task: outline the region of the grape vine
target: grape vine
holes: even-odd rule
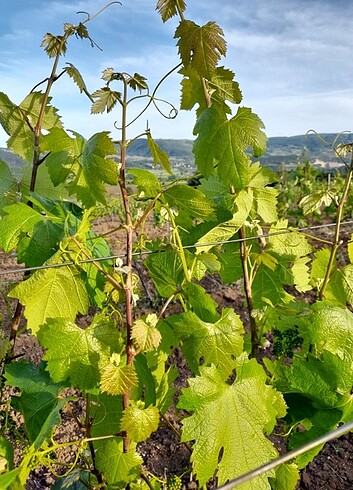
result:
[[[233,71],[220,64],[228,52],[222,29],[213,20],[202,26],[186,18],[185,0],[158,0],[156,8],[163,22],[179,17],[175,35],[180,62],[167,73],[178,71],[181,78],[181,110],[196,111],[193,151],[198,174],[193,186],[188,185],[189,177],[174,180],[169,156],[156,144],[150,129],[130,140],[126,132],[136,119],[131,110],[136,99],[157,107],[159,84],[151,91],[146,76],[107,69],[102,72],[103,87],[89,90],[78,69],[69,62],[60,72],[59,66],[70,36],[94,43],[86,27],[99,15],[106,15],[106,7],[76,25],[66,23],[61,35],[45,34],[42,46],[53,63],[49,77],[35,86],[19,105],[0,92],[0,123],[8,135],[7,147],[27,161],[29,170],[19,183],[5,162],[0,161],[0,248],[6,253],[16,252],[17,262],[30,269],[6,295],[11,315],[11,332],[0,331],[1,393],[10,393],[10,400],[2,405],[4,423],[0,430],[0,487],[12,490],[24,488],[32,470],[44,464],[57,476],[56,488],[102,488],[181,489],[185,471],[171,472],[163,479],[146,471],[139,447],[165,422],[168,410],[179,416],[180,440],[190,451],[191,477],[203,489],[212,480],[218,487],[277,458],[279,453],[269,437],[280,420],[287,449],[291,451],[353,419],[352,395],[353,380],[353,245],[341,241],[341,225],[349,199],[353,169],[352,144],[336,144],[335,151],[346,165],[347,173],[340,186],[324,189],[310,188],[300,198],[301,217],[311,217],[320,209],[335,208],[334,239],[317,239],[293,228],[283,208],[284,185],[275,187],[279,177],[257,160],[266,150],[264,124],[251,108],[240,106],[243,97]],[[51,89],[66,74],[91,101],[91,114],[116,111],[120,127],[85,137],[64,127],[57,108],[51,104]],[[318,454],[318,447],[256,477],[243,488],[295,490],[300,471]],[[201,284],[203,279],[214,275],[226,285],[242,282],[245,303],[241,317],[232,307],[222,308]],[[109,233],[99,234],[94,227],[96,216],[111,212],[107,187],[115,189],[114,203],[119,202],[119,229],[124,238],[119,252],[124,258],[114,262],[101,259],[116,254]],[[55,442],[54,429],[62,422],[62,411],[79,398],[84,406],[78,425],[81,437],[65,443]],[[145,137],[155,166],[161,166],[171,177],[167,182],[157,177],[154,169],[128,168],[127,151],[132,142]],[[45,351],[39,367],[16,355],[16,345],[21,332],[29,331]],[[22,457],[15,466],[12,430],[8,414],[13,410],[23,415]],[[175,383],[178,373],[175,352],[181,353],[190,373],[187,387],[178,392]],[[63,447],[72,447],[76,455],[61,474],[56,474],[57,454]],[[146,230],[154,215],[170,226],[162,238],[147,236]],[[144,273],[159,297],[151,306],[143,304]],[[262,355],[270,345],[271,356]],[[304,301],[310,291],[311,302]]]

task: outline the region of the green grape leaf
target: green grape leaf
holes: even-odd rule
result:
[[[96,387],[100,380],[99,362],[103,365],[108,363],[111,353],[111,348],[107,341],[106,336],[112,337],[112,331],[114,328],[112,322],[94,322],[87,328],[83,330],[72,322],[61,318],[49,319],[46,324],[42,326],[38,334],[39,341],[46,350],[44,358],[47,362],[48,366],[47,368],[55,382],[60,382],[69,379],[72,385],[82,389],[91,389]]]
[[[21,471],[21,468],[16,468],[12,470],[1,474],[0,475],[0,488],[4,489],[5,490],[7,489],[12,490],[23,490],[26,488],[20,483],[20,479],[19,479]]]
[[[97,99],[92,105],[91,110],[91,114],[98,114],[103,113],[107,110],[107,113],[111,112],[114,108],[117,102],[121,100],[121,93],[116,91],[111,90],[109,87],[104,87],[97,90],[91,94],[92,99]]]
[[[113,395],[121,395],[138,385],[138,378],[134,366],[126,365],[121,363],[122,360],[120,356],[113,354],[109,363],[106,363],[102,369],[100,387],[101,391]]]
[[[138,379],[138,384],[131,392],[131,399],[135,400],[143,400],[147,406],[152,405],[156,405],[156,386],[160,381],[161,371],[165,372],[165,362],[167,357],[163,351],[160,350],[156,351],[152,351],[141,354],[137,354],[134,360],[134,366]],[[150,364],[149,360],[152,358],[153,360]]]
[[[21,157],[29,162],[33,160],[34,135],[33,131],[37,123],[41,109],[41,106],[45,96],[40,92],[31,92],[18,106],[12,103],[5,93],[0,93],[0,122],[4,129],[10,137],[7,143],[10,148]],[[61,123],[56,109],[50,105],[51,98],[49,97],[48,102],[45,109],[41,127],[46,130],[52,127],[61,127]]]
[[[296,259],[293,264],[291,268],[291,272],[293,276],[293,283],[296,288],[299,292],[303,292],[308,291],[312,289],[310,282],[309,268],[307,264],[310,260],[310,257],[302,257]]]
[[[297,432],[293,431],[289,438],[288,445],[290,450],[295,449],[309,443],[318,437],[326,435],[335,429],[340,421],[341,417],[341,413],[340,410],[329,410],[317,410],[310,420],[312,428],[302,432]],[[323,448],[322,444],[299,456],[294,460],[299,469],[305,468]]]
[[[224,284],[229,284],[235,282],[241,278],[243,274],[243,270],[240,255],[240,244],[238,243],[223,244],[221,251],[218,252],[218,256],[221,266],[220,275]]]
[[[165,414],[172,404],[173,402],[173,398],[176,392],[175,383],[179,373],[176,367],[172,365],[163,375],[158,385],[156,392],[156,406],[160,412],[160,413]]]
[[[323,295],[323,299],[332,304],[344,308],[351,302],[348,299],[348,295],[350,295],[350,287],[346,280],[344,276],[344,270],[333,270],[326,287]]]
[[[38,367],[24,360],[7,365],[5,373],[6,384],[19,388],[21,391],[21,395],[12,397],[12,406],[23,414],[26,429],[30,442],[35,444],[37,450],[45,440],[51,437],[54,426],[60,423],[60,418],[59,411],[67,401],[66,399],[58,400],[59,392],[63,390],[64,385],[52,382],[49,375],[45,370],[45,364],[42,362]]]
[[[299,358],[294,357],[292,366],[282,366],[282,370],[278,375],[280,379],[279,384],[282,392],[299,393],[313,401],[314,405],[318,408],[335,408],[338,404],[342,402],[342,396],[335,391],[331,377],[331,368],[323,364],[321,360],[309,354],[308,358],[306,362]]]
[[[70,194],[75,193],[79,199],[88,207],[93,207],[97,202],[105,203],[105,199],[106,189],[105,184],[116,185],[118,178],[118,165],[112,157],[117,151],[115,146],[110,137],[108,132],[101,132],[94,135],[86,142],[81,135],[75,134],[77,140],[77,155],[75,168],[71,168],[74,172],[75,176],[68,186]]]
[[[272,223],[278,219],[277,210],[277,198],[278,192],[276,189],[269,187],[265,187],[261,189],[254,190],[254,199],[255,209],[256,213],[260,216],[263,221],[267,223]]]
[[[83,150],[84,140],[77,135],[75,138],[70,136],[63,128],[51,128],[48,133],[42,137],[41,144],[40,146],[42,151],[48,152],[45,161],[45,165],[47,168],[52,182],[55,187],[65,182],[71,173],[74,174],[73,170],[79,166],[77,162]]]
[[[277,451],[264,434],[272,431],[276,423],[276,417],[282,417],[285,413],[285,404],[280,394],[266,384],[266,376],[261,366],[253,359],[249,361],[242,355],[238,362],[237,377],[234,383],[230,385],[223,380],[216,367],[200,367],[200,376],[188,380],[190,387],[183,390],[178,407],[195,413],[183,420],[182,442],[195,440],[191,460],[200,486],[204,486],[217,470],[218,482],[219,486],[266,463],[277,456]],[[272,471],[251,480],[247,488],[260,489],[271,489],[267,478],[275,476]]]
[[[172,175],[173,173],[171,169],[169,157],[167,153],[165,152],[160,148],[152,137],[150,133],[147,133],[147,143],[150,151],[153,158],[154,164],[156,166],[160,164],[164,170],[168,173]]]
[[[215,22],[211,21],[202,27],[192,21],[186,20],[182,20],[176,30],[174,37],[179,39],[177,43],[181,59],[185,67],[191,66],[202,77],[210,79],[214,73],[217,64],[221,57],[226,55],[226,43],[223,37],[223,32]]]
[[[270,478],[269,480],[271,484],[271,490],[282,490],[284,489],[289,490],[294,490],[297,488],[297,484],[300,477],[298,466],[294,463],[289,463],[287,464],[283,464],[276,468],[276,475],[275,479]]]
[[[0,456],[1,466],[0,475],[5,468],[8,471],[12,469],[13,468],[14,450],[12,445],[4,436],[0,436]],[[5,461],[2,460],[4,459]]]
[[[212,323],[216,322],[220,316],[217,311],[218,305],[209,294],[206,293],[205,289],[201,286],[192,282],[187,282],[183,287],[182,292],[189,306],[196,315],[202,320],[206,322],[208,321]]]
[[[176,207],[178,211],[176,219],[177,224],[183,227],[188,228],[194,224],[194,220],[201,222],[212,219],[213,215],[214,207],[213,203],[200,191],[189,186],[180,184],[177,184],[166,190],[163,194],[163,199],[168,203],[171,208]]]
[[[0,159],[0,214],[4,207],[16,201],[17,183],[12,174],[8,165],[4,161]],[[1,237],[1,231],[0,234]]]
[[[159,294],[163,297],[168,298],[177,292],[180,288],[180,286],[184,278],[183,269],[179,255],[173,251],[166,251],[162,253],[151,254],[144,262]]]
[[[147,79],[143,76],[138,73],[135,72],[133,76],[127,78],[127,83],[130,88],[135,91],[139,90],[140,94],[143,90],[148,90],[148,85],[146,82]]]
[[[132,402],[124,411],[121,424],[121,429],[127,432],[128,437],[132,439],[135,443],[145,441],[158,427],[159,423],[159,412],[157,407],[151,406],[144,408],[144,403],[140,401],[136,402]]]
[[[242,94],[240,90],[239,85],[234,79],[235,74],[230,70],[223,67],[217,67],[212,77],[208,82],[209,89],[213,92],[211,96],[212,98],[217,100],[218,98],[224,101],[229,101],[234,104],[239,104],[242,99]]]
[[[42,164],[38,169],[35,187],[35,191],[36,193],[48,198],[59,199],[63,199],[67,197],[67,191],[60,181],[57,185],[53,183],[49,169],[46,165]],[[29,195],[31,193],[30,188],[31,177],[32,171],[31,166],[27,165],[23,168],[23,173],[22,178],[20,184],[20,191],[23,196]]]
[[[250,188],[246,190],[241,190],[235,199],[235,204],[238,210],[234,213],[233,218],[225,222],[219,224],[206,233],[202,238],[197,241],[197,253],[207,252],[219,242],[227,241],[230,238],[240,229],[248,217],[252,207],[254,198],[253,193]]]
[[[84,145],[82,157],[82,166],[87,180],[92,184],[91,180],[98,179],[102,182],[112,185],[116,185],[118,180],[117,177],[117,163],[109,156],[116,154],[117,150],[113,142],[109,136],[109,132],[100,132],[92,136]]]
[[[347,303],[352,306],[353,304],[353,264],[348,264],[350,265],[345,266],[340,272],[342,276],[343,287],[345,294]]]
[[[243,339],[244,327],[238,315],[231,309],[224,309],[218,320],[212,323],[203,321],[194,313],[189,311],[168,318],[167,322],[171,325],[177,337],[183,339],[183,345],[182,350],[189,365],[193,372],[197,372],[201,365],[208,365],[213,364],[218,369],[219,375],[226,379],[231,373],[235,366],[234,361],[235,357],[240,355],[243,349]]]
[[[281,220],[272,226],[271,226],[269,234],[269,242],[270,250],[279,254],[296,257],[304,257],[312,252],[312,246],[308,242],[304,235],[296,231],[289,231],[288,226],[288,220]]]
[[[72,64],[67,62],[66,64],[68,65],[64,70],[70,77],[72,79],[79,89],[80,93],[84,92],[85,94],[89,94],[85,83],[81,74],[77,68]]]
[[[196,113],[199,117],[202,111],[202,110],[206,108],[206,103],[204,87],[202,80],[196,70],[190,67],[187,68],[183,67],[179,72],[183,77],[181,84],[181,97],[180,108],[183,110],[192,110],[197,103],[199,106]]]
[[[142,197],[151,198],[155,198],[162,191],[162,187],[160,182],[156,176],[156,175],[149,171],[145,169],[129,168],[128,173],[133,176],[133,184],[137,186],[139,193],[143,193]]]
[[[41,151],[46,152],[58,153],[61,152],[66,152],[73,155],[78,153],[82,151],[82,140],[79,139],[77,133],[72,132],[75,137],[70,136],[63,128],[58,127],[54,127],[49,129],[47,134],[43,136],[40,145]],[[47,155],[46,162],[50,159],[51,155]]]
[[[35,210],[23,203],[16,203],[4,208],[4,215],[0,223],[0,247],[7,253],[13,250],[18,244],[20,240],[27,236],[28,233],[32,233],[36,224],[42,221],[42,216]]]
[[[251,175],[249,154],[245,152],[250,146],[254,156],[259,157],[266,149],[266,137],[262,130],[263,124],[259,117],[248,108],[241,107],[231,119],[227,118],[225,113],[215,105],[211,107],[203,111],[196,123],[194,133],[198,135],[194,143],[193,151],[195,155],[195,162],[200,172],[207,178],[214,172],[214,162],[217,161],[217,172],[221,182],[227,185],[232,185],[238,190],[245,188]],[[222,140],[222,145],[218,144]]]
[[[68,490],[66,489],[75,490],[87,490],[91,476],[89,470],[77,468],[78,469],[74,469],[65,475],[60,477],[60,479],[57,479],[55,483],[51,486],[51,490]]]
[[[211,79],[204,81],[205,85],[197,72],[189,66],[187,69],[182,68],[179,73],[183,75],[181,95],[181,109],[186,110],[191,110],[197,103],[199,106],[196,113],[198,118],[202,111],[206,106],[205,88],[212,104],[221,104],[226,113],[231,111],[224,104],[226,100],[232,103],[239,104],[243,98],[238,84],[234,79],[234,73],[223,67],[217,67]]]
[[[91,431],[92,437],[97,437],[117,434],[120,430],[121,419],[123,411],[123,403],[122,396],[113,396],[100,392],[96,395],[92,394],[90,397],[88,408],[90,416],[92,419],[92,427]]]
[[[332,191],[324,189],[326,190],[319,190],[312,193],[304,197],[299,203],[299,207],[302,208],[304,215],[307,215],[316,211],[323,205],[326,207],[330,206],[333,201],[334,203],[335,195]]]
[[[352,233],[351,238],[347,245],[349,259],[352,264],[353,262],[353,235]]]
[[[125,488],[128,483],[137,480],[141,472],[141,465],[143,461],[141,457],[136,451],[136,443],[131,443],[128,452],[125,453],[123,449],[123,442],[121,438],[111,439],[99,440],[94,442],[96,461],[95,461],[97,469],[104,475],[109,487],[116,488]]]
[[[157,349],[160,343],[161,339],[161,335],[159,331],[156,327],[158,320],[156,314],[150,314],[143,318],[139,318],[133,323],[131,336],[138,351],[143,352],[152,350]]]
[[[157,2],[156,9],[161,16],[163,22],[165,22],[171,18],[176,15],[184,12],[186,8],[185,0],[178,0],[178,3],[175,2],[175,0],[158,0]]]
[[[313,286],[320,287],[326,274],[327,269],[330,256],[330,250],[327,248],[316,251],[314,254],[314,259],[312,260],[312,264],[310,276],[310,279]]]
[[[67,48],[67,41],[61,36],[55,36],[50,33],[46,33],[43,38],[41,45],[49,57],[52,58],[60,54],[65,55]]]
[[[284,290],[283,285],[292,282],[290,277],[284,283],[283,272],[288,273],[286,264],[282,263],[274,271],[262,264],[258,268],[253,284],[253,299],[255,308],[260,308],[266,304],[270,303],[273,306],[283,303],[287,303],[294,298]]]
[[[18,261],[20,263],[25,263],[27,267],[33,267],[41,265],[53,255],[58,248],[60,242],[64,237],[64,226],[60,223],[54,223],[50,220],[43,219],[35,225],[32,231],[22,238],[17,247]]]
[[[30,278],[14,287],[9,294],[10,297],[17,298],[25,308],[25,316],[28,322],[28,328],[31,329],[33,334],[37,333],[39,329],[47,320],[62,317],[73,322],[78,312],[85,314],[88,308],[88,297],[86,289],[80,273],[75,267],[56,267],[36,271]],[[62,262],[61,252],[57,252],[53,257],[48,265]]]
[[[310,343],[315,345],[316,350],[319,352],[328,351],[337,356],[344,362],[353,367],[353,315],[349,310],[345,309],[325,303],[318,302],[311,306],[312,313],[308,318],[304,334]]]

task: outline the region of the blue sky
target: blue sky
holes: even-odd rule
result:
[[[268,136],[302,134],[311,129],[321,132],[337,132],[353,129],[353,39],[352,32],[353,2],[341,0],[187,0],[186,17],[201,25],[213,19],[223,29],[228,45],[227,57],[221,63],[235,72],[244,96],[242,105],[252,108],[263,120]],[[66,56],[59,62],[62,68],[69,61],[80,70],[91,93],[105,83],[100,79],[103,68],[112,67],[116,70],[145,75],[152,90],[162,75],[179,62],[173,36],[178,21],[176,17],[164,25],[155,9],[156,0],[122,0],[123,5],[113,5],[87,25],[92,38],[103,49],[92,48],[87,41],[72,39]],[[77,23],[85,19],[85,15],[77,15],[76,11],[86,11],[93,14],[106,4],[103,0],[1,0],[0,33],[0,90],[18,104],[34,86],[50,74],[51,63],[40,45],[45,32],[61,35],[64,22]],[[58,107],[66,128],[75,130],[88,137],[101,130],[111,131],[114,138],[120,137],[113,124],[121,117],[117,112],[107,115],[90,115],[90,102],[67,77],[62,77],[52,92],[54,106]],[[152,110],[128,130],[130,138],[143,131],[148,122],[154,138],[191,138],[195,114],[182,111],[174,121],[168,121]],[[158,95],[178,106],[180,97],[179,87],[180,77],[176,73],[162,85]],[[5,146],[6,135],[0,128],[0,146]],[[141,109],[137,106],[132,111],[131,117]]]

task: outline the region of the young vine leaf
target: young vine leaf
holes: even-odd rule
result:
[[[216,66],[221,57],[226,55],[226,43],[223,37],[223,31],[215,22],[211,21],[202,27],[192,21],[186,20],[182,20],[176,30],[174,37],[179,39],[177,43],[181,59],[185,68],[191,67],[197,72],[199,76],[210,80],[216,69]]]
[[[165,22],[174,16],[185,11],[186,7],[186,5],[185,0],[178,0],[178,2],[175,2],[175,0],[158,0],[157,2],[156,9],[161,16],[161,17],[164,23]],[[179,7],[180,11],[180,12],[178,10]]]
[[[161,340],[161,335],[159,331],[156,327],[158,320],[156,314],[149,314],[144,318],[140,318],[136,320],[133,324],[132,329],[132,338],[137,349],[140,352],[152,351],[158,348]]]
[[[157,407],[151,406],[145,408],[145,404],[141,401],[133,402],[124,411],[121,423],[121,429],[127,432],[128,436],[136,443],[144,441],[158,428],[159,420],[159,412]]]
[[[137,374],[133,366],[126,365],[126,359],[118,354],[114,353],[110,358],[109,362],[105,363],[104,364],[101,370],[100,388],[102,392],[112,395],[121,395],[130,390],[138,385],[138,379]]]
[[[168,154],[161,149],[157,144],[150,134],[151,133],[147,133],[147,143],[150,151],[153,158],[154,164],[155,166],[159,164],[161,165],[164,170],[168,173],[172,175],[173,173],[170,164],[170,162]]]
[[[46,33],[43,38],[41,45],[49,57],[52,58],[58,55],[65,55],[67,50],[67,39],[63,36],[56,36],[50,33]]]
[[[96,114],[103,113],[107,110],[107,113],[111,112],[115,106],[117,102],[121,100],[121,92],[111,90],[109,87],[104,87],[97,90],[91,94],[92,99],[97,99],[92,105],[91,110],[91,114]]]
[[[68,67],[67,65],[64,70],[67,74],[72,79],[79,89],[80,93],[85,93],[86,95],[89,93],[85,83],[81,74],[77,68],[71,63],[67,63]]]

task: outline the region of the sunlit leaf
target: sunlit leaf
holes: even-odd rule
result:
[[[96,99],[91,108],[91,114],[98,114],[107,111],[107,113],[111,112],[115,106],[118,101],[121,100],[121,93],[116,91],[111,90],[109,87],[104,87],[97,90],[91,94],[92,99]]]
[[[194,441],[191,461],[200,486],[205,485],[217,469],[218,486],[264,464],[277,457],[277,451],[264,434],[271,432],[276,423],[276,417],[282,417],[285,413],[285,405],[280,394],[271,387],[266,385],[266,376],[261,366],[253,358],[250,362],[242,357],[237,368],[237,377],[234,383],[230,385],[223,381],[216,367],[200,367],[200,376],[188,380],[190,387],[183,390],[178,407],[194,413],[183,421],[182,441]],[[267,479],[274,476],[274,472],[269,472],[252,480],[252,489],[271,489]]]
[[[127,431],[128,437],[137,443],[145,440],[158,428],[159,420],[159,412],[157,407],[152,406],[145,408],[143,402],[140,401],[135,403],[133,401],[125,410],[122,419],[121,426],[122,430]]]
[[[185,11],[186,7],[186,5],[185,0],[178,0],[178,3],[175,2],[175,0],[158,0],[157,3],[156,8],[161,16],[161,17],[164,23],[165,22],[174,16]],[[179,7],[180,11],[180,12],[178,10]]]
[[[223,31],[215,22],[211,21],[204,26],[200,26],[189,20],[182,20],[179,25],[175,33],[175,37],[179,39],[177,43],[179,49],[179,53],[183,63],[186,68],[190,65],[202,77],[210,79],[215,72],[216,66],[222,55],[226,55],[226,43],[223,37]]]

